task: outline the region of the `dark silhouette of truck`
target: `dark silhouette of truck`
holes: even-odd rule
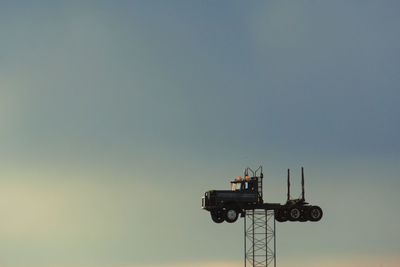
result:
[[[323,214],[322,209],[318,206],[313,206],[305,201],[304,182],[304,171],[302,167],[302,197],[297,199],[292,199],[290,195],[290,170],[288,170],[287,184],[288,188],[287,197],[287,201],[285,204],[273,203],[264,203],[263,198],[263,178],[262,165],[256,171],[246,168],[243,177],[239,176],[235,180],[231,181],[231,190],[211,190],[206,192],[202,199],[202,208],[210,212],[212,220],[216,223],[221,223],[224,221],[231,223],[235,222],[239,216],[244,217],[246,210],[260,209],[269,210],[274,210],[275,220],[279,222],[294,221],[304,222],[309,221],[316,222],[322,219]]]

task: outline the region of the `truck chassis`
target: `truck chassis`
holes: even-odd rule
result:
[[[261,165],[255,172],[246,167],[244,175],[245,179],[238,178],[231,182],[232,188],[239,185],[240,189],[231,191],[225,190],[213,190],[206,192],[202,200],[202,208],[210,212],[212,220],[216,223],[221,223],[224,221],[231,223],[235,222],[239,216],[244,217],[247,210],[263,209],[266,210],[273,210],[275,215],[275,220],[280,222],[294,221],[303,222],[309,221],[314,222],[320,221],[323,215],[322,209],[318,206],[311,205],[305,201],[304,180],[304,169],[302,168],[302,197],[297,199],[292,199],[290,195],[290,169],[288,172],[287,185],[288,183],[287,201],[285,204],[264,202],[262,193],[263,183],[263,176]],[[260,171],[260,175],[256,174]]]

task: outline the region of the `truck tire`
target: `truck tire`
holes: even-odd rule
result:
[[[229,223],[233,223],[238,219],[239,213],[237,209],[233,207],[227,207],[224,213],[224,217],[225,221]]]
[[[222,223],[224,220],[224,218],[222,214],[222,210],[215,210],[210,212],[212,220],[214,221],[212,222],[218,223]]]
[[[321,219],[323,215],[322,209],[318,206],[313,206],[309,208],[308,212],[308,216],[307,216],[309,220],[313,222],[317,222],[317,221],[321,220]]]
[[[300,222],[304,222],[308,221],[308,208],[307,206],[303,206],[300,210],[301,212],[301,216],[298,221]]]
[[[288,217],[290,221],[298,221],[301,217],[301,211],[299,207],[293,207],[289,209],[288,213]]]
[[[279,222],[286,222],[288,219],[287,214],[287,210],[284,208],[282,208],[276,211],[275,212],[275,220]]]

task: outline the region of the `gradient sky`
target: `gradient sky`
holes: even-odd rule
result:
[[[213,267],[241,266],[243,258],[243,222],[217,225],[200,209],[201,197],[206,190],[229,188],[229,179],[241,174],[245,167],[264,166],[266,201],[283,203],[285,199],[285,175],[287,167],[292,169],[294,194],[299,194],[300,167],[304,165],[306,176],[306,198],[324,208],[325,216],[321,222],[304,224],[290,223],[277,225],[278,266],[314,267],[321,266],[363,267],[368,266],[400,266],[400,193],[400,3],[396,1],[155,1],[0,1],[0,266],[5,267],[164,267],[180,266]]]

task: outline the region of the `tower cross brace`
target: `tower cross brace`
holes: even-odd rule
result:
[[[275,215],[274,210],[258,209],[251,210],[247,210],[244,219],[244,267],[266,267],[270,266],[276,267],[276,246]]]

